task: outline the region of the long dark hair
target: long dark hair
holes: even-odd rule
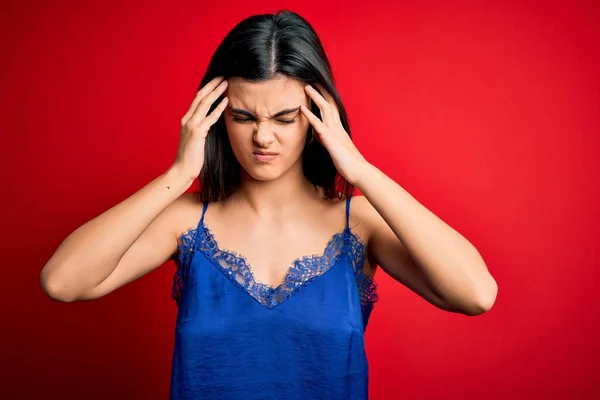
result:
[[[237,77],[255,82],[267,80],[281,75],[301,80],[319,90],[314,84],[319,82],[334,98],[339,112],[342,125],[351,138],[347,114],[334,83],[331,67],[321,42],[312,26],[300,15],[291,11],[283,10],[273,14],[263,14],[251,16],[238,23],[225,37],[214,53],[206,72],[199,86],[198,91],[215,77],[222,76],[226,79]],[[241,178],[241,167],[232,150],[226,130],[223,114],[209,130],[205,144],[205,161],[199,177],[200,190],[197,194],[200,201],[205,202],[224,200],[237,189]],[[307,179],[315,185],[321,187],[327,198],[346,198],[352,196],[354,188],[337,170],[329,153],[317,140],[307,140],[302,154],[303,172]],[[313,102],[311,110],[317,117],[321,118],[318,106]],[[209,113],[213,111],[224,96],[220,96],[211,106]]]

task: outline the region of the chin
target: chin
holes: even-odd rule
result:
[[[240,163],[244,173],[253,179],[259,181],[269,181],[274,180],[280,177],[283,172],[281,168],[272,164],[268,163],[264,164],[258,163],[250,159],[243,163]]]
[[[276,173],[272,172],[268,173],[257,173],[256,171],[252,171],[254,172],[250,174],[255,180],[264,182],[273,181],[279,178],[281,175],[280,173]]]
[[[264,182],[271,181],[278,179],[282,175],[282,171],[273,169],[269,169],[259,168],[253,167],[255,168],[245,169],[246,174],[255,180]]]

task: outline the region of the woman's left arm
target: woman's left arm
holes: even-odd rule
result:
[[[374,166],[366,161],[356,171],[357,178],[354,183],[364,195],[361,214],[368,220],[366,225],[371,226],[367,250],[372,263],[378,265],[390,276],[408,287],[439,308],[468,315],[477,315],[488,311],[495,302],[498,289],[496,282],[489,272],[483,259],[475,247],[464,237],[420,203],[398,184]]]
[[[338,171],[351,183],[360,189],[366,201],[362,201],[361,213],[364,220],[370,228],[367,240],[367,252],[372,264],[378,265],[391,276],[439,308],[468,315],[477,315],[488,311],[494,303],[497,295],[498,287],[477,249],[465,238],[421,204],[399,185],[367,161],[360,153],[343,127],[334,97],[320,85],[316,85],[321,93],[311,86],[305,85],[306,94],[319,106],[322,121],[305,106],[301,106],[302,113],[314,128],[316,138],[328,151]]]

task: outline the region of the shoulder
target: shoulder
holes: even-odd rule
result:
[[[173,213],[178,215],[181,214],[191,213],[196,212],[198,208],[201,210],[203,206],[203,202],[200,201],[196,192],[186,192],[181,195],[172,203],[171,208],[173,209]]]
[[[199,198],[197,192],[186,192],[177,198],[170,206],[170,216],[175,235],[178,237],[191,229],[196,228],[201,216],[204,204]]]
[[[349,212],[350,226],[352,230],[357,231],[363,240],[368,243],[371,239],[377,227],[379,214],[364,195],[355,195],[350,199]]]

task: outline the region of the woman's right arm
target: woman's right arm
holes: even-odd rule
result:
[[[107,294],[155,269],[166,262],[176,252],[178,244],[175,222],[187,197],[182,196],[193,181],[189,174],[182,173],[177,167],[172,167],[140,190],[121,202],[78,228],[65,239],[41,271],[41,283],[44,290],[52,299],[65,302],[94,299]]]
[[[188,111],[181,120],[180,141],[175,161],[167,171],[128,198],[78,228],[65,239],[41,271],[41,283],[44,290],[51,298],[65,302],[94,299],[105,295],[162,265],[176,252],[178,245],[176,227],[185,204],[190,204],[190,196],[182,196],[199,174],[204,163],[205,140],[210,128],[222,114],[228,102],[227,96],[208,114],[213,104],[227,89],[227,81],[222,77],[216,77],[198,91]]]

